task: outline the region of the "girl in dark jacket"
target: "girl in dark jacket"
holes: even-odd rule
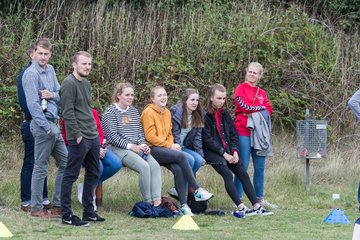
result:
[[[225,104],[226,94],[226,88],[220,84],[214,84],[206,100],[205,110],[208,112],[205,115],[205,125],[202,134],[204,156],[207,162],[221,175],[224,180],[226,191],[236,205],[239,211],[248,216],[257,215],[269,215],[273,214],[262,207],[258,202],[253,186],[247,173],[239,159],[238,151],[239,141],[237,131],[236,131],[230,114],[223,108]],[[242,183],[245,192],[251,202],[253,208],[248,211],[240,199],[233,181],[233,173],[237,176]]]

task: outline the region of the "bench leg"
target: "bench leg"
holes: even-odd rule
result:
[[[98,185],[96,189],[95,196],[96,194],[96,205],[98,206],[102,206],[103,204],[102,198],[103,196],[103,187],[102,183]]]

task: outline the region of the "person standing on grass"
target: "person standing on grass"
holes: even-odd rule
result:
[[[272,113],[272,107],[264,90],[257,85],[263,74],[263,68],[261,64],[256,62],[252,62],[247,66],[245,80],[236,87],[234,95],[234,99],[236,107],[235,112],[235,119],[234,124],[238,133],[239,141],[240,158],[246,170],[248,169],[251,154],[254,169],[253,182],[258,200],[259,200],[262,205],[266,205],[270,207],[277,207],[274,205],[264,200],[264,188],[265,166],[265,160],[268,155],[259,153],[260,151],[252,146],[253,138],[251,138],[251,132],[247,126],[249,118],[252,114],[259,113],[266,120],[269,130],[270,128],[270,117]],[[240,180],[235,176],[234,182],[240,197],[242,199],[243,187]]]
[[[72,60],[73,72],[65,78],[61,86],[60,92],[61,98],[60,104],[64,121],[67,136],[69,155],[61,187],[61,197],[62,219],[63,224],[79,226],[88,226],[90,221],[95,222],[102,222],[106,219],[101,217],[94,211],[92,191],[99,178],[100,144],[99,136],[92,113],[92,107],[91,86],[88,79],[92,66],[92,57],[88,52],[82,51],[78,51],[74,56]],[[71,206],[71,196],[72,186],[79,176],[81,166],[85,166],[85,172],[83,194],[82,198],[83,212],[83,216],[82,220],[73,213]]]
[[[139,174],[139,183],[140,191],[145,202],[150,202],[155,208],[161,204],[161,189],[162,183],[160,166],[150,153],[151,153],[151,149],[146,144],[144,132],[140,123],[140,116],[138,110],[133,106],[134,94],[133,86],[129,83],[120,83],[116,85],[113,96],[113,104],[108,107],[103,114],[101,126],[103,127],[105,136],[108,140],[110,145],[110,149],[120,158],[122,159],[124,165]]]
[[[354,114],[356,118],[358,123],[360,124],[360,90],[359,88],[350,99],[348,102],[348,105],[351,110]],[[358,190],[358,208],[360,212],[360,183],[359,181]]]
[[[171,113],[172,117],[172,133],[174,137],[174,143],[181,146],[181,151],[185,154],[193,173],[195,177],[195,175],[202,165],[205,164],[204,155],[202,148],[202,129],[204,125],[204,116],[203,111],[199,102],[199,95],[197,90],[190,88],[185,90],[181,101],[180,101],[175,105],[170,108]],[[170,195],[178,196],[175,188],[172,188],[168,191]],[[189,189],[189,193],[194,191],[191,189]]]
[[[45,38],[41,38],[35,42],[35,48],[33,54],[33,61],[30,67],[25,70],[22,80],[23,89],[24,89],[27,106],[31,116],[30,128],[34,139],[34,167],[31,180],[31,216],[35,217],[46,218],[61,217],[60,200],[60,191],[63,174],[67,160],[67,150],[57,124],[58,120],[58,103],[60,99],[59,92],[59,86],[54,69],[48,62],[51,56],[52,45],[49,40]],[[43,207],[43,200],[44,182],[48,174],[50,155],[54,157],[56,162],[57,170],[54,186],[53,199],[53,209],[49,212]]]
[[[167,102],[167,94],[164,88],[160,86],[156,86],[151,91],[150,95],[152,103],[146,106],[140,118],[145,134],[145,138],[148,145],[150,146],[152,154],[161,166],[165,166],[167,168],[174,174],[175,182],[175,186],[179,194],[180,210],[184,215],[195,216],[187,204],[186,187],[186,181],[195,191],[195,201],[205,201],[213,197],[213,194],[200,187],[196,181],[196,180],[184,153],[181,150],[181,145],[174,143],[174,138],[172,134],[172,123],[170,111],[166,108]]]
[[[96,196],[95,192],[98,185],[99,185],[111,177],[115,174],[121,169],[122,165],[121,161],[111,150],[107,148],[107,142],[104,137],[104,133],[100,123],[100,119],[96,110],[92,108],[92,112],[96,127],[99,134],[99,138],[101,146],[100,151],[100,159],[99,163],[100,165],[99,170],[100,168],[99,178],[95,185],[92,192],[93,198],[92,202],[94,207],[94,211],[97,211],[96,200]],[[64,119],[62,118],[60,122],[61,126],[61,132],[66,145],[68,146],[68,142],[66,139],[66,132]],[[78,188],[78,199],[80,203],[82,203],[83,187],[83,183],[79,183]]]
[[[22,78],[25,71],[31,65],[34,58],[34,54],[35,46],[33,42],[27,51],[27,55],[29,56],[31,60],[19,74],[17,80],[17,90],[18,100],[21,108],[24,114],[24,120],[21,125],[21,134],[22,140],[24,144],[24,155],[20,178],[21,204],[21,209],[26,212],[31,212],[31,182],[32,174],[34,166],[34,138],[32,134],[30,129],[30,125],[32,117],[27,106],[25,94],[22,83]],[[43,194],[43,208],[48,210],[51,209],[52,205],[48,198],[47,176],[44,181]]]
[[[202,133],[203,148],[205,159],[223,178],[226,190],[228,194],[237,207],[237,211],[243,215],[241,216],[264,215],[271,215],[273,213],[266,210],[259,202],[256,196],[255,191],[248,175],[239,157],[239,138],[234,126],[233,121],[228,111],[224,108],[226,100],[226,88],[220,84],[214,84],[211,88],[206,100],[205,108],[206,112],[205,117],[205,126]],[[237,177],[242,184],[247,195],[252,205],[252,209],[248,211],[240,197],[233,181],[233,174]]]

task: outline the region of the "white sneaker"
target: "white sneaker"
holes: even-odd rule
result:
[[[78,201],[82,204],[83,187],[83,183],[79,182],[81,183],[78,183],[77,188],[77,195]]]
[[[200,187],[195,193],[194,196],[195,194],[195,200],[198,201],[206,201],[213,197],[213,194],[204,189]]]
[[[192,217],[195,216],[192,212],[190,208],[187,204],[183,204],[180,208],[180,212],[184,215],[187,215]]]
[[[97,212],[96,198],[96,196],[93,196],[93,201],[92,202],[94,209],[95,212]]]
[[[277,205],[272,203],[267,200],[264,200],[260,202],[261,206],[265,207],[274,208],[278,208],[278,206]]]
[[[261,206],[257,209],[253,209],[246,211],[246,216],[256,216],[254,215],[262,216],[273,215],[273,212],[267,210],[262,206]]]

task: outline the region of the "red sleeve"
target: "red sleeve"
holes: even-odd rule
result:
[[[63,139],[65,143],[65,145],[68,145],[68,142],[66,138],[65,122],[63,118],[60,119],[61,132]]]
[[[99,134],[100,144],[103,142],[104,137],[104,133],[100,123],[100,119],[96,110],[94,109],[92,109],[92,112],[96,126]]]
[[[241,83],[236,89],[234,94],[234,98],[236,106],[236,113],[251,113],[261,111],[266,109],[266,107],[258,101],[256,98],[254,103],[254,100],[256,92],[256,88],[253,88],[247,85],[247,83]],[[259,92],[263,91],[259,89]]]
[[[267,111],[268,111],[270,116],[271,116],[273,111],[272,108],[272,107],[265,91],[264,92],[265,99],[264,103],[264,107],[265,106]]]

